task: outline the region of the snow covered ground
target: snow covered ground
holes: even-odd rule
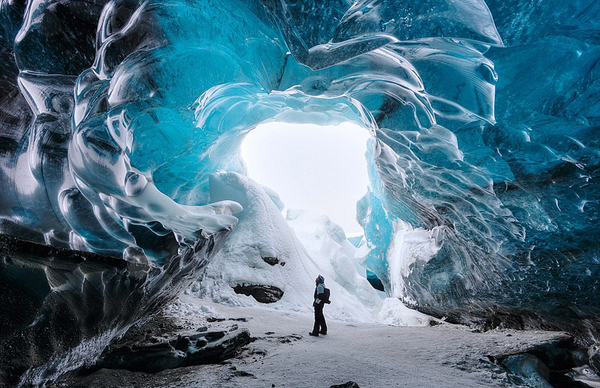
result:
[[[486,356],[523,351],[535,345],[559,338],[565,334],[554,332],[500,330],[483,333],[469,328],[445,323],[431,327],[402,327],[368,323],[356,323],[328,320],[329,332],[327,336],[308,337],[313,321],[311,314],[281,311],[254,307],[230,307],[184,294],[178,303],[169,308],[166,312],[190,327],[208,325],[210,329],[247,328],[256,340],[245,348],[237,357],[216,365],[195,366],[168,370],[154,374],[148,374],[117,370],[101,370],[75,383],[76,386],[165,387],[322,387],[353,381],[361,387],[437,387],[441,388],[510,387],[504,370],[490,362]],[[246,322],[234,319],[247,318]],[[225,319],[216,322],[214,318]]]

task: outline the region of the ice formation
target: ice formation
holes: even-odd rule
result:
[[[246,133],[268,121],[306,122],[329,126],[351,121],[373,133],[368,156],[371,190],[357,205],[366,240],[359,250],[364,266],[379,277],[386,291],[425,312],[459,321],[477,321],[523,327],[567,328],[584,335],[598,333],[599,240],[598,131],[600,109],[599,46],[600,3],[594,0],[532,2],[528,0],[322,0],[93,0],[0,1],[0,133],[1,233],[59,247],[89,251],[162,267],[180,250],[221,229],[233,229],[242,208],[234,196],[212,197],[211,176],[233,174],[242,182],[245,169],[238,152]],[[239,183],[239,190],[256,190],[252,184]],[[275,287],[285,278],[264,280]]]
[[[192,289],[195,294],[232,306],[254,306],[263,304],[281,310],[312,313],[311,297],[315,287],[314,278],[321,273],[332,293],[332,304],[327,306],[328,315],[334,319],[368,322],[375,321],[377,312],[381,305],[380,297],[362,274],[353,261],[356,248],[348,242],[342,229],[323,215],[312,215],[304,211],[287,211],[287,221],[260,185],[240,174],[231,173],[211,176],[211,198],[226,198],[235,200],[243,206],[244,211],[238,214],[239,223],[228,238],[224,246],[211,261],[207,268]],[[260,294],[249,294],[253,289]]]

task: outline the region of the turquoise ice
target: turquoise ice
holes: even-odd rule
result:
[[[178,247],[191,245],[200,236],[235,227],[239,205],[233,201],[212,202],[208,177],[221,171],[246,173],[238,151],[245,135],[266,121],[302,122],[329,125],[350,121],[372,132],[368,156],[372,191],[358,204],[359,214],[365,234],[363,266],[379,277],[387,291],[426,312],[459,320],[506,320],[524,326],[550,324],[558,327],[583,320],[598,327],[599,226],[600,190],[598,185],[600,89],[598,78],[600,6],[594,1],[559,2],[501,1],[319,0],[287,1],[265,0],[141,1],[98,1],[86,8],[71,1],[31,1],[26,9],[12,3],[2,3],[0,36],[2,61],[0,130],[3,136],[0,179],[4,193],[0,202],[1,232],[57,246],[87,250],[131,260],[129,247],[157,266],[166,263]],[[427,232],[436,247],[428,258],[398,249],[399,233]]]

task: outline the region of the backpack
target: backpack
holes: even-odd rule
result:
[[[329,303],[330,301],[330,289],[326,288],[324,288],[323,304],[324,303]]]

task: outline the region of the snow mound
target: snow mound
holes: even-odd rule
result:
[[[244,210],[238,214],[239,222],[222,249],[208,266],[204,274],[190,291],[199,297],[211,299],[216,302],[230,306],[249,307],[260,306],[271,309],[311,313],[316,275],[324,275],[326,286],[331,289],[331,304],[326,307],[326,314],[330,318],[346,321],[365,322],[374,322],[382,303],[378,294],[358,271],[353,260],[356,248],[346,239],[344,231],[326,216],[316,215],[301,211],[289,211],[287,223],[268,193],[258,184],[249,178],[235,173],[222,173],[211,176],[211,200],[232,200],[241,204]],[[258,301],[266,294],[270,295],[271,299],[266,298],[268,303]]]
[[[386,298],[383,303],[376,320],[380,323],[395,326],[430,326],[431,317],[414,310],[407,308],[398,298]]]
[[[244,210],[238,214],[239,222],[222,249],[207,267],[203,275],[189,291],[197,297],[210,299],[214,302],[235,307],[260,307],[269,309],[307,313],[312,313],[312,302],[316,276],[320,274],[326,278],[325,284],[331,291],[331,303],[325,310],[327,318],[356,322],[376,322],[397,326],[428,326],[430,318],[404,306],[398,298],[382,299],[369,283],[364,275],[366,271],[360,265],[356,247],[347,240],[344,230],[325,215],[316,214],[301,210],[289,210],[285,219],[272,197],[277,195],[247,177],[236,173],[221,173],[211,176],[211,201],[232,200],[241,204]]]

